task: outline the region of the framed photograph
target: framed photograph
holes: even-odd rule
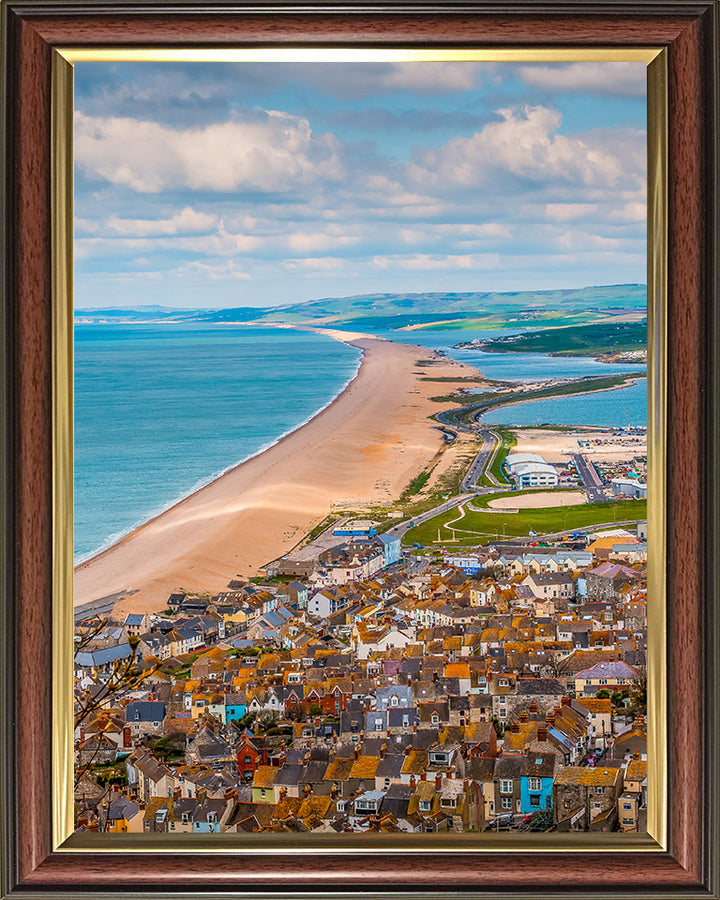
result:
[[[599,896],[719,896],[717,768],[717,507],[718,5],[711,3],[521,5],[260,7],[46,2],[3,6],[4,433],[2,815],[4,896],[295,896],[563,896],[591,891]]]

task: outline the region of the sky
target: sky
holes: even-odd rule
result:
[[[427,62],[323,63],[96,63],[75,63],[75,307],[154,305],[188,308],[284,305],[306,300],[381,292],[541,290],[646,281],[646,67],[640,62],[527,63]]]

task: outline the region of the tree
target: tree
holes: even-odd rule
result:
[[[142,668],[138,655],[139,639],[134,636],[129,636],[130,655],[124,659],[114,660],[105,679],[101,681],[96,670],[92,670],[98,682],[95,692],[88,691],[75,705],[74,726],[78,727],[97,713],[113,705],[121,698],[130,692],[142,687],[147,678],[159,668],[159,662],[147,668]],[[95,615],[86,631],[82,633],[75,643],[74,658],[97,638],[108,624],[108,620]],[[75,767],[75,787],[79,784],[83,777],[93,767],[100,745],[99,741],[96,750],[84,764]]]

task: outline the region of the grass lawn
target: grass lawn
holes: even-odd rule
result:
[[[518,442],[510,430],[499,428],[494,429],[502,441],[502,443],[489,469],[489,470],[495,477],[500,484],[509,484],[508,480],[505,476],[502,470],[502,466],[506,458],[512,447]]]
[[[516,513],[504,512],[494,513],[470,510],[460,519],[458,510],[454,509],[440,515],[408,531],[402,542],[409,545],[415,542],[428,546],[438,542],[438,531],[441,540],[466,546],[483,543],[504,537],[527,537],[532,530],[539,535],[600,525],[645,519],[647,515],[647,500],[630,500],[626,501],[585,504],[575,506],[523,509]],[[452,527],[443,527],[452,520]]]

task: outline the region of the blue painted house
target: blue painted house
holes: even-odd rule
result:
[[[226,724],[243,718],[247,711],[246,697],[244,693],[229,693],[225,695],[225,716],[224,720]]]
[[[553,800],[553,783],[556,760],[555,754],[544,752],[527,752],[525,769],[520,779],[521,807],[520,811],[524,814],[531,814],[540,810],[551,809]]]

